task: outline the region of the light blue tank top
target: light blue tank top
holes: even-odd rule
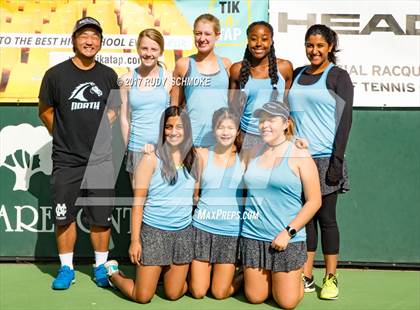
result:
[[[250,162],[244,177],[244,181],[248,191],[243,224],[241,235],[247,238],[270,242],[276,237],[278,233],[285,229],[296,216],[302,207],[301,195],[302,193],[302,186],[300,178],[296,176],[289,166],[288,162],[293,143],[288,141],[289,145],[280,164],[271,169],[260,167],[258,163],[261,153],[254,159]],[[290,242],[306,241],[306,236],[305,228],[302,228]],[[259,214],[255,217],[247,217],[253,214]]]
[[[336,115],[336,101],[327,88],[326,84],[328,73],[335,64],[330,63],[323,73],[319,80],[315,83],[311,85],[302,85],[298,83],[300,77],[306,68],[302,69],[297,76],[288,94],[288,99],[291,110],[291,115],[295,122],[297,136],[307,139],[309,143],[309,151],[314,158],[325,157],[330,157],[332,153],[337,124]]]
[[[243,113],[240,124],[243,131],[256,135],[260,135],[258,126],[259,122],[258,118],[253,117],[254,111],[262,107],[266,103],[270,100],[273,90],[270,78],[264,79],[255,79],[250,76],[247,82],[245,85],[244,90],[247,96],[247,100],[244,107]],[[285,88],[285,81],[282,75],[279,72],[278,75],[279,79],[277,85],[278,95],[278,99],[282,101],[284,96]]]
[[[156,145],[159,133],[159,123],[162,113],[169,104],[169,96],[164,86],[164,71],[161,66],[159,69],[159,79],[152,82],[156,83],[156,87],[152,89],[142,90],[138,87],[134,85],[129,92],[128,99],[130,104],[131,114],[130,132],[128,146],[129,151],[139,151],[146,143],[155,144]],[[133,74],[133,81],[137,81],[139,77],[136,69]]]
[[[161,169],[161,161],[158,157],[156,168],[152,176],[147,196],[143,213],[143,222],[153,227],[164,230],[179,230],[184,228],[191,224],[192,218],[192,210],[195,179],[181,168],[177,169],[178,178],[175,184],[171,185],[162,178]]]
[[[199,201],[193,217],[193,226],[210,233],[229,236],[239,236],[241,227],[241,220],[243,209],[243,186],[242,179],[244,171],[241,166],[240,160],[238,155],[236,155],[235,164],[231,167],[224,169],[214,164],[214,153],[213,148],[209,149],[207,164],[203,172],[201,183],[201,193]]]
[[[213,113],[220,108],[224,107],[228,107],[228,92],[229,78],[221,58],[217,56],[217,62],[220,70],[217,73],[208,75],[200,73],[197,68],[195,59],[192,55],[189,59],[189,69],[185,78],[187,82],[184,88],[184,92],[186,100],[186,106],[191,122],[194,146],[201,147],[207,147],[215,145],[215,139],[212,132],[212,121]],[[201,82],[201,86],[193,83],[198,81]]]

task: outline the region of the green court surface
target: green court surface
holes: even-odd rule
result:
[[[276,309],[276,305],[272,299],[263,304],[253,305],[247,303],[242,293],[223,301],[219,301],[209,297],[199,300],[186,296],[177,301],[168,301],[163,298],[161,286],[152,301],[146,305],[139,305],[124,298],[115,290],[97,288],[90,278],[91,267],[85,265],[76,267],[76,283],[67,291],[54,291],[49,287],[57,269],[57,265],[41,264],[10,264],[2,263],[0,267],[0,310],[29,309],[33,310],[108,309],[196,309],[204,310],[211,309],[251,309],[255,310],[264,309]],[[297,309],[373,309],[377,310],[392,309],[403,310],[407,309],[420,310],[420,272],[414,271],[345,270],[340,269],[339,277],[340,298],[335,301],[325,301],[318,299],[317,293],[307,293]],[[316,284],[320,286],[323,270],[317,268],[315,272]],[[128,274],[133,274],[133,266],[123,266],[123,270]]]

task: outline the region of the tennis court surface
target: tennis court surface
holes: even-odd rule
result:
[[[1,263],[0,268],[0,310],[7,310],[23,309],[28,310],[53,310],[116,309],[120,310],[129,309],[198,309],[202,310],[213,309],[253,309],[253,310],[278,308],[272,299],[263,304],[253,305],[247,303],[242,293],[223,301],[216,300],[209,296],[201,300],[196,300],[186,295],[178,301],[168,301],[163,298],[162,289],[159,285],[158,291],[150,304],[140,305],[123,298],[116,290],[97,288],[90,277],[91,267],[87,265],[76,266],[76,283],[67,291],[54,291],[49,287],[57,269],[57,265],[51,264],[17,264]],[[420,271],[392,271],[339,269],[339,281],[340,295],[337,301],[325,301],[318,299],[317,293],[306,293],[304,299],[297,309],[361,309],[365,310],[372,309],[378,310],[391,309],[403,310],[407,309],[420,310]],[[323,269],[315,269],[314,273],[317,285],[321,285]],[[121,268],[126,274],[133,275],[134,267],[130,266],[122,266]]]

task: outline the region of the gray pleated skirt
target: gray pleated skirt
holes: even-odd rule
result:
[[[238,256],[239,244],[239,237],[231,236],[219,235],[207,232],[197,228],[193,226],[194,234],[194,259],[211,263],[230,264],[236,264]]]
[[[131,151],[129,150],[127,153],[126,171],[132,174],[134,174],[136,168],[140,160],[144,153],[143,152]]]
[[[347,164],[346,160],[344,160],[343,167],[343,177],[337,185],[331,186],[326,183],[326,176],[329,165],[330,159],[329,157],[322,157],[320,158],[314,158],[315,163],[318,169],[319,176],[320,180],[321,192],[322,196],[327,195],[337,191],[340,193],[344,193],[350,190],[350,186],[349,182]]]
[[[306,246],[306,242],[302,241],[289,243],[284,251],[278,251],[271,247],[271,242],[262,241],[241,237],[240,240],[240,255],[242,263],[244,267],[259,268],[265,269],[274,272],[287,272],[299,269],[303,266],[307,259]]]
[[[141,231],[141,239],[142,245],[141,262],[143,265],[164,266],[175,264],[179,265],[184,264],[188,264],[192,261],[194,252],[193,247],[193,237],[194,237],[192,225],[180,230],[174,231],[161,230],[143,223]]]

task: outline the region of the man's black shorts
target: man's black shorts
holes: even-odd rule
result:
[[[82,208],[86,219],[90,225],[105,227],[111,227],[111,217],[113,210],[114,198],[115,194],[114,187],[114,183],[115,179],[112,161],[107,161],[94,165],[75,167],[67,167],[55,165],[51,177],[51,183],[53,203],[53,215],[55,224],[60,225],[66,225],[76,220],[78,212]]]

